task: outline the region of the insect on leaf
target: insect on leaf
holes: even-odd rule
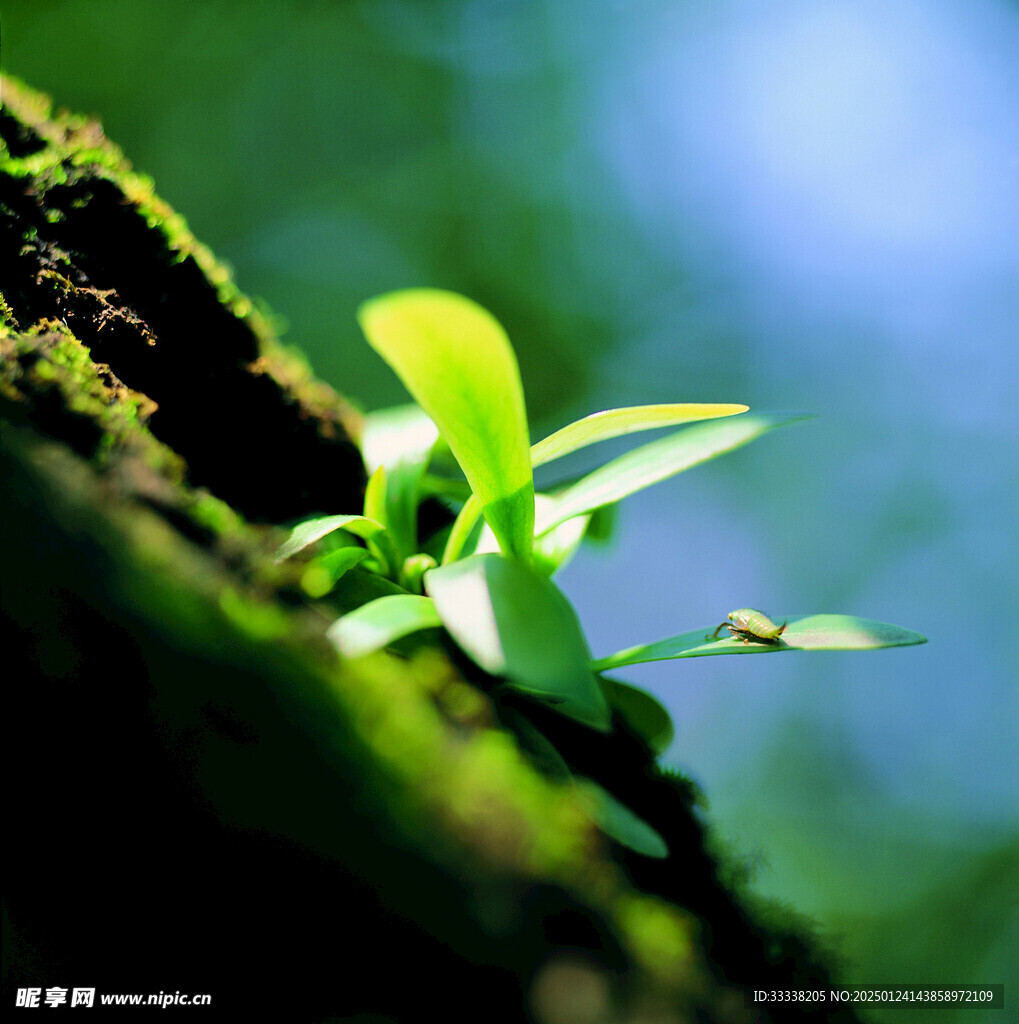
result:
[[[815,650],[862,650],[919,644],[926,642],[926,637],[912,630],[886,623],[848,615],[821,614],[808,616],[772,616],[778,622],[787,622],[786,628],[777,642],[744,642],[733,637],[714,641],[709,639],[715,627],[711,626],[691,631],[653,643],[641,645],[623,650],[594,662],[593,667],[599,671],[652,661],[705,656]]]
[[[525,559],[531,551],[533,524],[533,484],[524,398],[516,357],[502,327],[485,309],[460,295],[435,289],[414,289],[386,294],[361,305],[357,316],[369,343],[390,364],[420,406],[436,424],[462,468],[503,550]]]

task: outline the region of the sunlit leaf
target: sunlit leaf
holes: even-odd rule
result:
[[[387,479],[385,467],[380,465],[370,475],[365,488],[364,507],[364,514],[366,518],[380,523],[389,528],[386,505]]]
[[[669,713],[659,701],[645,690],[612,679],[602,678],[602,686],[611,707],[626,723],[633,732],[642,737],[656,754],[663,754],[674,738],[674,727]]]
[[[747,411],[748,406],[733,404],[694,404],[690,403],[619,408],[596,413],[570,424],[531,447],[532,466],[536,467],[597,442],[635,432],[692,421],[732,416]],[[575,551],[584,529],[567,530],[535,554],[535,564],[549,575],[565,564]],[[480,511],[475,499],[464,505],[451,533],[449,544],[443,558],[444,565],[460,557],[466,540]],[[544,510],[538,508],[537,517],[540,524],[555,514],[555,507],[546,501]],[[602,534],[607,535],[608,518],[602,518]],[[490,550],[483,538],[476,550]],[[536,532],[539,539],[550,531],[540,527]],[[541,505],[541,495],[535,498]],[[573,518],[565,515],[561,521]]]
[[[595,413],[569,424],[532,446],[531,451],[532,466],[536,467],[598,442],[636,432],[703,420],[730,416],[746,412],[749,406],[738,404],[699,403],[682,403],[616,408]]]
[[[591,816],[601,830],[621,844],[646,856],[659,859],[668,857],[669,851],[666,842],[654,828],[601,786],[590,779],[577,777],[576,784],[586,798]]]
[[[369,413],[364,418],[361,440],[362,450],[367,467],[372,473],[385,466],[386,477],[384,521],[389,529],[400,556],[405,557],[417,551],[417,511],[421,484],[438,436],[438,429],[430,417],[415,403]]]
[[[740,447],[777,427],[808,418],[813,415],[802,413],[770,414],[748,413],[740,416],[699,424],[637,448],[595,470],[556,496],[555,504],[540,514],[536,524],[536,534],[540,535],[573,516],[584,514],[617,501],[694,466]]]
[[[864,650],[926,643],[926,637],[914,631],[890,624],[848,615],[821,614],[806,616],[770,616],[776,623],[787,622],[786,628],[777,642],[744,642],[731,636],[714,641],[710,639],[716,624],[659,641],[626,649],[594,662],[595,669],[599,671],[652,661],[716,655],[765,653],[812,650]]]
[[[338,619],[327,630],[326,636],[343,656],[351,658],[363,656],[383,648],[412,633],[425,629],[441,627],[442,623],[432,601],[426,597],[414,595],[394,595],[379,598],[361,606]]]
[[[391,365],[420,406],[433,419],[457,459],[504,551],[527,558],[533,538],[533,485],[524,399],[516,357],[502,327],[485,309],[458,294],[432,289],[414,289],[386,294],[362,305],[357,316],[371,346]]]
[[[546,576],[551,576],[565,566],[573,557],[585,536],[590,520],[590,516],[584,515],[567,520],[536,538],[533,553],[533,563],[536,570]]]
[[[472,536],[481,516],[481,505],[477,497],[472,494],[465,503],[454,521],[445,545],[441,561],[444,566],[462,557],[465,552],[470,552],[469,540],[473,544]]]
[[[508,679],[515,689],[553,705],[559,712],[600,730],[609,729],[610,711],[597,679],[589,669],[589,649],[572,606],[554,585],[521,562],[497,554],[475,555],[426,573],[425,590],[434,601],[444,625],[462,649],[486,672]]]
[[[566,565],[577,551],[584,538],[591,516],[580,516],[569,519],[536,539],[532,553],[532,564],[536,571],[545,576],[551,576]],[[474,552],[479,554],[499,551],[498,543],[492,530],[486,525],[482,530]],[[544,506],[554,500],[548,495],[536,494],[535,498],[538,515]]]

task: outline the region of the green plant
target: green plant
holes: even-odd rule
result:
[[[778,427],[808,418],[807,414],[755,414],[736,404],[675,404],[612,409],[580,419],[530,446],[521,379],[513,349],[496,319],[472,301],[450,292],[420,289],[387,294],[362,305],[358,318],[370,344],[398,374],[417,404],[369,415],[362,444],[371,471],[362,513],[319,517],[298,524],[277,554],[280,561],[329,538],[303,571],[304,588],[316,598],[332,591],[347,610],[327,631],[342,656],[359,657],[386,648],[409,649],[426,637],[443,636],[493,680],[493,693],[519,693],[595,730],[610,732],[615,713],[658,754],[671,742],[672,728],[666,711],[650,694],[601,674],[607,670],[651,660],[777,651],[876,648],[925,642],[919,633],[886,624],[843,615],[787,616],[782,631],[763,618],[725,639],[708,637],[704,627],[594,660],[572,605],[549,578],[570,558],[606,509],[630,494],[741,446]],[[532,469],[610,437],[701,421],[634,449],[551,493],[535,493]],[[624,844],[653,857],[668,854],[655,830],[591,780],[578,780],[602,829]],[[546,772],[569,777],[569,770],[551,742],[519,713],[512,727]],[[460,506],[453,523],[422,542],[418,527],[421,504],[437,497]]]

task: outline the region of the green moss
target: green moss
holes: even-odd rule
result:
[[[422,801],[446,832],[490,867],[561,886],[582,901],[595,903],[639,968],[666,988],[687,987],[700,970],[695,949],[696,922],[688,913],[653,896],[634,893],[606,856],[605,840],[584,808],[584,802],[574,787],[553,782],[536,772],[508,732],[476,724],[468,736],[457,741],[442,710],[463,700],[461,693],[448,702],[440,698],[451,688],[464,687],[445,660],[433,651],[424,651],[410,664],[381,653],[349,667],[356,679],[337,681],[339,696],[376,757],[415,805]],[[471,687],[472,699],[463,703],[469,719],[478,720],[480,694]]]
[[[218,606],[229,622],[248,639],[258,643],[282,639],[291,633],[291,622],[283,611],[275,606],[264,601],[248,598],[231,586],[226,586],[220,591]]]
[[[42,199],[50,189],[90,179],[112,181],[144,219],[149,228],[158,232],[177,263],[192,257],[215,288],[220,302],[239,318],[248,321],[256,335],[263,339],[271,335],[271,325],[266,322],[253,302],[238,289],[228,268],[194,237],[184,218],[156,195],[152,178],[133,170],[120,149],[106,138],[97,122],[65,112],[54,112],[51,101],[14,77],[3,75],[2,84],[5,103],[46,142],[45,147],[25,157],[13,158],[5,146],[0,151],[0,169],[13,176],[30,182],[32,191]],[[45,214],[51,221],[60,220],[60,211],[50,208]]]
[[[91,359],[90,350],[67,331],[50,330],[52,342],[46,349],[45,362],[51,368],[61,368],[76,375],[77,379],[82,382],[95,379],[95,368]]]
[[[672,905],[645,895],[626,892],[619,895],[615,903],[615,910],[622,932],[626,936],[635,959],[663,984],[675,984],[681,980],[684,988],[699,989],[696,949],[697,928],[695,920]]]
[[[151,435],[144,423],[154,406],[146,396],[133,392],[110,375],[101,373],[91,358],[90,351],[61,323],[45,320],[28,332],[10,335],[4,355],[0,386],[13,411],[71,442],[77,450],[89,455],[97,469],[108,468],[116,456],[142,461],[149,470],[170,483],[178,483],[184,479],[185,466],[181,458]],[[59,404],[49,400],[53,393],[59,396]]]
[[[244,519],[233,510],[229,505],[209,494],[197,494],[188,506],[187,511],[194,522],[200,526],[219,536],[231,535],[241,531],[246,525]]]
[[[64,156],[57,148],[50,147],[21,158],[10,157],[5,148],[0,154],[0,169],[14,178],[32,182],[35,187],[41,185],[46,189],[66,184],[68,180],[67,171],[63,164]]]

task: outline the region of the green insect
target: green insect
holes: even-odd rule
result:
[[[780,643],[779,638],[786,628],[787,622],[778,627],[768,616],[752,608],[740,608],[729,613],[726,622],[721,623],[708,639],[714,640],[719,639],[718,634],[723,627],[727,627],[734,638],[741,639],[745,645],[752,641],[767,643]]]

